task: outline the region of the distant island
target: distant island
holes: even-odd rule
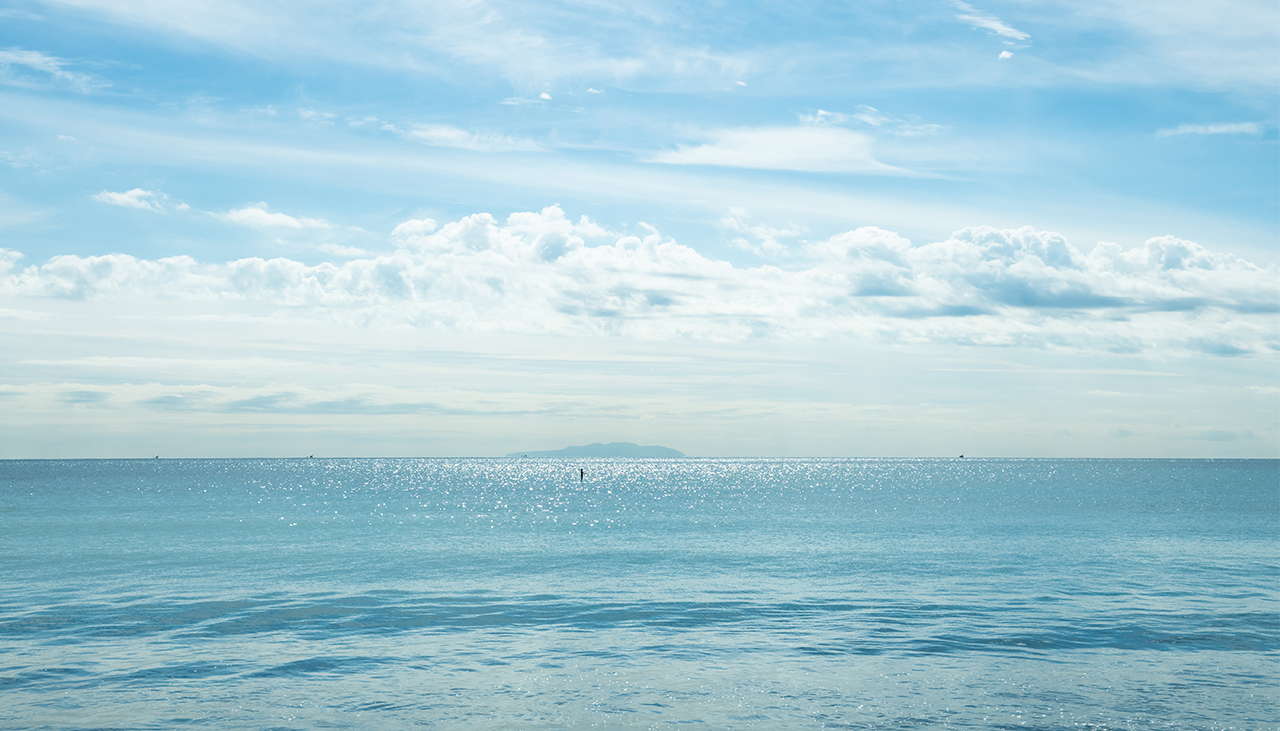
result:
[[[551,451],[528,451],[509,453],[507,457],[664,457],[677,458],[685,456],[681,451],[661,446],[643,446],[628,442],[614,442],[608,444],[596,443],[580,446],[573,446]]]

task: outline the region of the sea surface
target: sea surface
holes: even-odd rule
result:
[[[748,729],[1280,729],[1280,461],[1142,460],[299,459],[293,460],[0,461],[0,729]]]

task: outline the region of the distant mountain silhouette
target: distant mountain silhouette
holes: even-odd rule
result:
[[[661,446],[642,446],[628,442],[614,442],[607,444],[597,443],[581,446],[573,446],[551,451],[528,451],[509,453],[507,457],[668,457],[685,457],[683,453],[677,450]]]

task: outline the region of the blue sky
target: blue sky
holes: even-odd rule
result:
[[[908,456],[915,455],[1280,456],[1280,248],[1280,12],[1273,3],[1044,2],[686,3],[679,2],[187,3],[75,1],[0,4],[0,408],[0,456],[493,455],[596,441],[660,443],[702,456]]]

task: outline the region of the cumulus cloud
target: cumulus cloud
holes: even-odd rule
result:
[[[263,202],[256,205],[234,210],[221,214],[210,214],[220,219],[235,224],[255,228],[332,229],[332,224],[323,219],[304,217],[296,217],[281,213],[274,213],[267,211],[267,204]]]
[[[1157,136],[1162,137],[1187,134],[1206,135],[1231,134],[1244,134],[1255,135],[1260,134],[1262,130],[1261,125],[1251,122],[1247,123],[1228,123],[1204,125],[1196,124],[1184,124],[1174,128],[1162,129],[1157,131]]]
[[[802,126],[748,128],[712,131],[709,135],[711,142],[699,145],[679,145],[676,149],[659,152],[648,159],[652,162],[683,165],[699,165],[797,171],[888,174],[911,174],[907,171],[875,160],[873,152],[873,139],[866,134],[834,126],[807,124]]]
[[[93,195],[93,199],[108,204],[158,212],[175,210],[182,211],[190,210],[186,203],[172,203],[167,195],[161,192],[137,188],[122,192],[116,192],[106,191]]]
[[[411,219],[400,224],[392,231],[392,239],[401,242],[411,240],[415,237],[420,237],[425,235],[436,229],[437,225],[433,219],[426,218],[424,219]]]
[[[1015,55],[1006,49],[999,54],[998,59],[1005,60],[1013,57]]]
[[[483,152],[526,151],[538,151],[543,149],[531,140],[496,134],[470,132],[456,127],[445,125],[417,125],[409,133],[410,137],[433,146],[466,149]]]
[[[20,252],[8,249],[0,248],[0,276],[6,275],[23,256]]]
[[[754,222],[749,211],[741,208],[734,208],[717,222],[721,228],[740,235],[732,237],[733,243],[739,248],[761,256],[781,257],[789,255],[790,251],[787,244],[782,242],[786,239],[794,239],[804,233],[804,228],[793,224],[785,228],[774,227]]]
[[[1235,357],[1280,351],[1280,272],[1173,237],[1156,237],[1135,248],[1104,242],[1086,253],[1058,234],[1032,229],[965,228],[940,241],[916,244],[891,231],[867,227],[796,245],[787,266],[742,267],[711,259],[645,225],[639,234],[614,235],[584,217],[574,222],[555,206],[537,213],[514,213],[504,221],[480,213],[440,225],[429,219],[407,220],[392,233],[393,252],[312,266],[286,258],[246,258],[216,265],[181,256],[149,261],[118,254],[91,257],[57,256],[39,265],[17,268],[18,253],[0,249],[0,294],[16,297],[96,298],[123,295],[210,301],[211,312],[224,313],[237,302],[267,303],[341,321],[475,331],[711,339],[856,337],[899,343],[941,342],[985,346],[1128,352],[1168,349]],[[758,227],[744,211],[733,211],[721,225],[761,240],[798,234]]]

